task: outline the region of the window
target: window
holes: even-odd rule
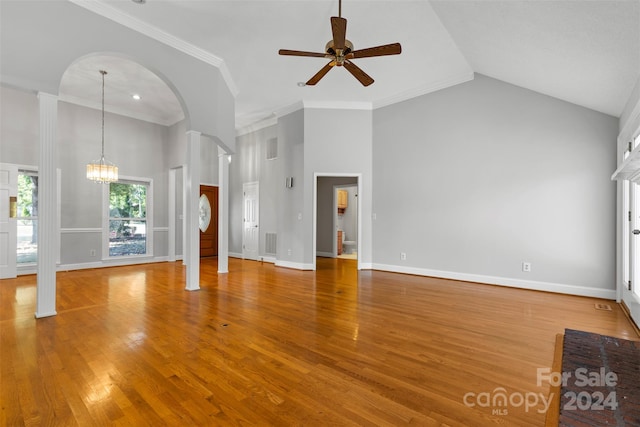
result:
[[[38,214],[38,173],[33,171],[19,170],[18,173],[17,225],[17,265],[33,264],[37,263],[37,228],[38,224],[37,220]]]
[[[150,218],[151,205],[150,201],[152,181],[134,180],[123,180],[116,183],[109,184],[108,205],[108,251],[109,257],[141,256],[151,255],[151,236],[146,231],[151,229]]]

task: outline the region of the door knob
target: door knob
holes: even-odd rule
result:
[[[638,235],[640,234],[640,230],[639,229],[635,229],[632,231],[634,235]]]

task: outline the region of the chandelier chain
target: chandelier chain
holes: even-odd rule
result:
[[[104,157],[104,146],[105,140],[104,135],[105,113],[105,76],[107,72],[103,70],[99,70],[102,75],[102,145],[101,154],[103,159]]]

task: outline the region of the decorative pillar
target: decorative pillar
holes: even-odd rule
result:
[[[219,174],[218,223],[218,273],[228,273],[228,242],[229,220],[229,163],[230,155],[226,154],[222,148],[218,147]]]
[[[36,305],[35,317],[40,318],[56,315],[56,265],[58,246],[57,173],[56,169],[57,157],[57,130],[58,96],[40,92],[38,96],[39,104],[39,128],[40,132],[39,141],[38,224],[37,240],[38,246]]]
[[[186,222],[186,246],[185,250],[186,270],[186,290],[191,291],[200,289],[199,283],[200,271],[200,241],[199,218],[200,176],[200,157],[201,133],[196,131],[187,131],[187,170],[186,183],[187,190],[184,196],[186,201],[186,210],[185,214]]]
[[[176,226],[175,228],[176,220],[176,214],[175,216],[176,208],[176,169],[170,169],[169,172],[168,189],[167,191],[168,205],[168,262],[176,262]]]

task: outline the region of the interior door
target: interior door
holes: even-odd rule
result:
[[[199,223],[200,229],[200,256],[205,257],[218,256],[218,187],[200,185],[200,192],[199,211],[200,219]]]
[[[243,258],[248,259],[257,260],[259,253],[259,189],[257,181],[256,183],[244,183],[243,185]]]
[[[6,164],[0,164],[0,279],[9,278],[15,278],[17,275],[17,257],[16,253],[17,247],[17,224],[16,220],[17,198],[17,191],[18,169],[16,165]]]

